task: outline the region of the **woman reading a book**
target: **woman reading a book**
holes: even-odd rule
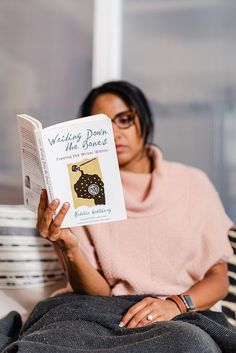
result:
[[[70,229],[61,229],[61,224],[70,206],[67,202],[60,206],[60,200],[55,200],[47,206],[47,196],[45,191],[42,192],[38,215],[38,229],[41,235],[55,244],[62,259],[72,291],[78,294],[89,313],[86,319],[86,330],[101,319],[106,334],[114,339],[112,347],[117,347],[116,352],[202,352],[222,352],[216,337],[204,327],[208,319],[214,321],[208,310],[227,294],[228,289],[227,266],[226,262],[233,254],[226,234],[233,223],[226,214],[216,191],[206,175],[200,170],[177,163],[165,161],[161,149],[152,144],[153,121],[148,103],[142,92],[132,84],[122,81],[107,83],[91,91],[81,106],[80,116],[86,116],[101,113],[105,114],[112,120],[116,147],[128,218],[124,221],[108,223]],[[105,350],[99,338],[95,351],[103,348],[105,352],[109,352],[109,343]],[[52,216],[59,206],[60,210],[54,220]],[[54,300],[65,300],[66,296],[57,296]],[[204,322],[202,326],[197,324],[194,319]],[[145,343],[142,339],[141,335],[146,335]],[[206,316],[198,314],[204,312]],[[101,336],[105,333],[101,330]],[[79,299],[73,301],[78,303]]]

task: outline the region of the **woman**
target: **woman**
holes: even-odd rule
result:
[[[150,144],[153,127],[151,112],[145,97],[139,89],[128,82],[118,81],[107,83],[92,90],[86,98],[81,108],[81,116],[103,113],[112,119],[116,148],[123,186],[128,219],[124,221],[61,230],[61,224],[70,206],[67,202],[61,206],[58,198],[48,205],[46,191],[42,193],[39,207],[37,227],[41,235],[55,244],[65,267],[72,290],[76,293],[88,295],[91,301],[99,296],[105,300],[98,310],[105,310],[109,298],[117,298],[117,311],[120,302],[128,298],[132,299],[127,305],[115,324],[119,330],[148,328],[155,327],[159,333],[155,337],[155,344],[152,348],[147,345],[148,351],[163,352],[222,352],[213,338],[202,329],[190,323],[173,319],[189,312],[205,311],[210,308],[227,294],[228,289],[227,266],[226,262],[233,255],[226,233],[233,223],[225,213],[217,193],[208,178],[202,171],[176,163],[165,161],[159,148]],[[163,339],[162,329],[171,335],[172,341],[167,337]],[[58,207],[62,207],[53,221],[52,216]],[[132,348],[123,348],[122,352],[133,352]],[[142,346],[140,352],[145,352],[146,346]],[[139,353],[139,345],[134,349]]]

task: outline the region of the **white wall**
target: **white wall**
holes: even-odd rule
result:
[[[19,186],[21,182],[17,130],[15,117],[17,113],[26,113],[40,119],[46,125],[76,117],[79,104],[91,87],[92,74],[93,26],[93,0],[81,0],[1,0],[0,5],[0,76],[1,80],[0,91],[0,196],[0,203],[3,202],[3,194],[6,187]]]
[[[123,15],[122,78],[129,80],[142,88],[152,103],[156,123],[155,140],[163,149],[166,158],[186,163],[204,169],[217,188],[228,212],[236,223],[236,88],[236,1],[206,0],[125,0],[123,4]]]

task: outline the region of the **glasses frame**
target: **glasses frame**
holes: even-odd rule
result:
[[[127,111],[123,111],[117,114],[112,118],[111,119],[112,123],[114,123],[118,128],[123,129],[127,129],[133,125],[134,125],[135,118],[136,116],[136,112],[133,110],[125,110]],[[132,119],[129,124],[125,125],[126,126],[119,125],[118,120],[118,118],[122,115],[123,115],[126,114],[127,116],[131,116],[132,118]]]

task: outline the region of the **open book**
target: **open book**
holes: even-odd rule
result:
[[[126,219],[126,213],[115,146],[111,120],[106,116],[102,114],[68,121],[43,128],[41,123],[36,119],[25,114],[17,115],[20,138],[22,162],[24,205],[33,212],[37,212],[41,190],[46,187],[49,202],[56,198],[60,199],[60,206],[66,201],[70,203],[70,208],[62,224],[62,228]]]

